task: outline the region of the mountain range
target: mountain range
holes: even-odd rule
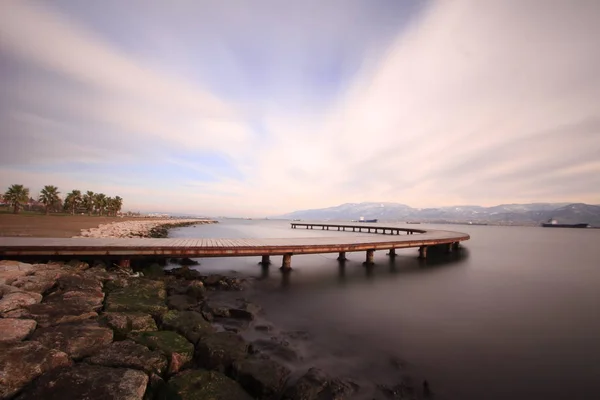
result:
[[[462,223],[485,223],[503,225],[538,225],[551,219],[555,219],[560,223],[570,224],[577,223],[587,223],[593,226],[600,226],[600,205],[592,205],[581,203],[542,203],[520,204],[504,204],[490,207],[474,206],[470,205],[433,208],[414,208],[404,204],[385,202],[380,203],[368,202],[361,203],[349,203],[327,208],[296,211],[276,217],[285,219],[322,220],[333,220],[346,221],[357,220],[361,217],[368,219],[377,219],[381,221],[400,222]]]

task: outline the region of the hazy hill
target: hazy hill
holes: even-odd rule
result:
[[[595,226],[600,226],[600,206],[580,203],[543,203],[521,204],[504,204],[491,207],[473,206],[472,205],[421,209],[398,203],[382,203],[364,202],[362,203],[349,203],[327,208],[295,211],[278,217],[288,219],[319,220],[337,220],[346,221],[355,220],[361,217],[368,219],[376,218],[385,221],[460,222],[537,225],[551,218],[557,219],[561,223],[588,223]]]

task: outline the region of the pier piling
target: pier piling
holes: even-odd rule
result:
[[[291,269],[291,260],[292,254],[284,254],[282,263],[281,270],[286,271],[292,270]]]
[[[264,266],[267,266],[271,264],[270,257],[270,255],[262,255],[261,261],[262,262],[258,263]]]
[[[420,246],[419,249],[419,258],[422,259],[426,259],[427,257],[427,246]]]
[[[368,266],[373,265],[374,263],[374,254],[375,250],[371,249],[370,249],[366,251],[366,260],[364,264]]]

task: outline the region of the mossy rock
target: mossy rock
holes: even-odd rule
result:
[[[132,332],[129,336],[132,340],[153,350],[157,350],[167,355],[169,362],[168,373],[173,374],[178,372],[187,366],[190,365],[194,354],[194,346],[184,337],[172,331],[157,331],[155,332]]]
[[[114,312],[138,312],[147,313],[155,316],[159,316],[165,313],[168,309],[165,303],[166,293],[164,282],[144,279],[130,280],[128,287],[113,290],[108,295],[105,304],[105,311]]]
[[[234,381],[223,374],[215,371],[199,370],[187,370],[173,377],[169,380],[169,399],[194,400],[249,400],[253,398],[247,393]]]
[[[157,331],[158,329],[155,321],[150,314],[138,312],[106,312],[101,315],[102,321],[113,330],[118,338],[124,338],[129,332],[146,331]]]
[[[191,342],[195,344],[200,338],[211,334],[215,331],[213,327],[200,313],[192,311],[181,311],[171,310],[162,316],[162,328],[178,332]]]
[[[233,362],[246,358],[248,351],[248,345],[243,338],[236,334],[229,332],[219,332],[201,338],[197,344],[196,351],[196,360],[201,366],[210,369],[217,370],[224,373],[230,373]]]

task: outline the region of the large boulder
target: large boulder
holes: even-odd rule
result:
[[[112,368],[80,363],[70,368],[55,370],[45,374],[38,379],[19,396],[18,400],[36,400],[40,399],[49,400],[77,399],[96,400],[110,399],[115,400],[142,400],[148,383],[148,376],[143,371],[121,368]]]
[[[21,317],[26,317],[36,320],[41,327],[48,327],[60,324],[81,321],[96,317],[98,311],[103,307],[104,294],[102,290],[102,282],[92,278],[71,273],[69,274],[63,274],[56,278],[56,290],[52,293],[44,297],[43,303],[27,306]]]
[[[0,321],[0,342],[5,342],[20,341],[24,339],[32,333],[35,329],[37,325],[36,321],[32,320],[25,319],[3,318]]]
[[[10,284],[18,278],[27,275],[33,271],[33,267],[31,264],[23,263],[16,261],[4,260],[0,260],[0,284]]]
[[[85,322],[63,324],[51,327],[37,329],[32,336],[32,340],[35,340],[49,347],[61,350],[73,358],[78,359],[92,355],[105,346],[112,342],[113,338],[113,332],[111,329],[101,326],[95,321],[83,321]]]
[[[70,323],[84,321],[98,316],[97,312],[92,309],[85,301],[80,302],[76,300],[62,301],[58,301],[58,298],[54,298],[54,301],[46,303],[34,304],[27,307],[22,311],[18,317],[23,318],[35,319],[40,327],[48,327],[66,323]]]
[[[38,303],[42,300],[42,296],[38,293],[26,292],[13,292],[5,295],[0,299],[0,316],[6,317],[9,312],[19,309],[24,308],[30,305]]]
[[[90,364],[101,365],[109,367],[121,367],[142,370],[149,374],[155,373],[160,375],[167,370],[167,359],[165,355],[158,351],[153,351],[144,346],[129,340],[114,342],[103,348],[95,355],[84,360]]]
[[[324,399],[339,400],[346,399],[353,395],[358,389],[357,385],[351,382],[347,382],[337,378],[332,378],[319,369],[315,368],[310,368],[296,383],[285,391],[282,399],[287,400],[317,400]]]
[[[197,344],[196,351],[196,359],[199,364],[208,369],[218,370],[225,373],[229,373],[234,362],[245,358],[248,350],[248,346],[244,339],[238,335],[231,332],[219,332],[201,338]]]
[[[65,292],[74,290],[81,291],[102,291],[103,287],[103,283],[100,280],[93,276],[89,275],[70,274],[58,277],[57,284],[60,290]]]
[[[183,400],[251,400],[252,398],[242,388],[238,383],[221,373],[215,371],[197,370],[187,370],[171,378],[168,383],[170,392],[167,398],[175,398]]]
[[[66,304],[83,307],[89,309],[89,310],[98,312],[103,306],[104,294],[101,290],[70,290],[66,291],[58,291],[44,297],[43,303],[51,303]]]
[[[215,330],[211,324],[203,318],[202,314],[192,311],[179,311],[171,310],[162,317],[162,329],[172,330],[178,332],[191,342],[195,344],[200,338],[211,334],[215,332]]]
[[[234,362],[232,375],[254,398],[271,399],[277,398],[284,386],[287,379],[290,374],[290,370],[275,361],[268,359],[261,359],[256,358],[252,359],[246,359]]]
[[[49,348],[36,341],[24,341],[26,342],[8,343],[0,343],[0,399],[10,398],[30,382],[39,376],[46,372],[54,369],[71,365],[72,361],[67,354],[58,350]]]
[[[58,275],[57,273],[37,273],[37,272],[33,275],[23,276],[16,279],[11,285],[16,287],[24,291],[33,292],[40,294],[44,294],[46,293],[55,286]]]
[[[164,282],[144,279],[130,280],[127,287],[113,290],[108,295],[105,304],[105,311],[124,312],[141,312],[150,314],[154,316],[160,316],[169,310],[165,304],[166,291]]]
[[[170,331],[157,331],[155,332],[135,332],[130,334],[130,338],[136,342],[145,346],[151,349],[160,351],[168,357],[169,364],[167,373],[174,374],[191,364],[194,353],[194,346],[186,339],[177,333]]]
[[[146,331],[154,331],[158,330],[156,323],[150,314],[148,314],[137,312],[106,312],[101,315],[102,320],[106,323],[106,325],[113,329],[117,337],[122,338],[131,332]]]

